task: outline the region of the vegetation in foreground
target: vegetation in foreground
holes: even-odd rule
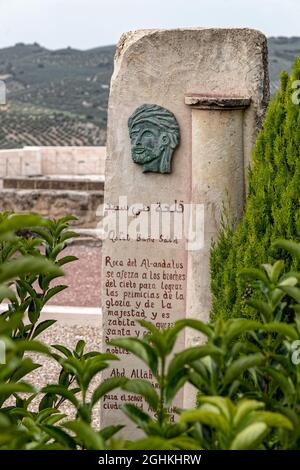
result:
[[[126,349],[143,361],[152,372],[159,386],[158,392],[148,380],[115,377],[102,382],[90,394],[91,380],[118,358],[113,355],[93,351],[85,352],[85,342],[80,340],[73,351],[62,345],[47,346],[37,339],[43,330],[52,326],[53,320],[42,321],[41,309],[51,298],[67,286],[63,285],[52,287],[52,282],[62,275],[62,267],[75,258],[63,256],[66,240],[77,235],[69,229],[70,217],[58,221],[46,220],[35,216],[2,214],[0,223],[1,263],[0,267],[1,299],[8,299],[9,307],[0,317],[0,345],[6,349],[5,363],[0,365],[0,449],[239,449],[298,449],[300,445],[299,397],[300,390],[298,357],[296,348],[300,330],[300,272],[285,272],[284,261],[278,261],[273,265],[264,265],[262,270],[252,269],[243,271],[242,275],[251,281],[254,291],[259,290],[264,300],[250,300],[249,305],[256,311],[257,321],[243,318],[225,320],[221,318],[209,324],[194,320],[177,321],[172,329],[158,330],[149,322],[140,322],[148,333],[143,339],[123,338],[113,341],[114,345]],[[103,429],[96,429],[92,424],[93,408],[103,396],[117,387],[143,397],[153,411],[150,415],[130,403],[124,404],[123,411],[144,435],[141,439],[129,442],[118,437],[124,423]],[[26,376],[41,366],[31,358],[31,352],[47,355],[49,359],[59,363],[61,370],[56,382],[38,390]],[[177,422],[171,422],[168,412],[177,393],[188,382],[193,385],[198,393],[198,404],[194,410],[177,410]],[[206,340],[203,344],[174,354],[173,350],[178,336],[184,328],[192,328],[201,333]],[[293,242],[280,241],[275,245],[290,253],[292,257],[300,259],[300,246]],[[71,402],[76,412],[76,419],[71,419],[60,410],[65,401]]]

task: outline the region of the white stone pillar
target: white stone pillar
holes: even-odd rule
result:
[[[239,220],[243,212],[245,187],[244,174],[244,113],[251,103],[251,98],[210,95],[186,94],[185,103],[191,108],[192,173],[191,198],[194,204],[204,204],[204,247],[200,250],[188,250],[187,299],[187,316],[208,321],[211,302],[210,287],[210,263],[209,263],[211,243],[217,239],[221,216],[224,204],[233,219]],[[195,402],[195,393],[191,387],[185,387],[184,407],[192,407]],[[195,332],[189,331],[186,335],[186,347],[190,347],[202,340]]]

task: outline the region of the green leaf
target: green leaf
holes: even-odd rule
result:
[[[173,348],[178,335],[183,329],[188,327],[200,332],[209,338],[212,336],[213,332],[212,328],[205,323],[199,320],[191,319],[186,319],[184,320],[180,320],[176,322],[174,326],[165,332],[164,337],[165,335],[165,340],[167,347],[167,352],[170,353]]]
[[[64,275],[64,273],[62,272],[61,273],[47,274],[43,274],[39,276],[39,285],[43,291],[47,291],[51,282],[52,281]],[[58,262],[53,265],[58,266]]]
[[[183,412],[180,417],[180,421],[186,423],[194,423],[198,422],[220,430],[226,433],[229,429],[229,426],[225,419],[217,408],[215,412],[199,408],[201,409],[190,410]]]
[[[269,304],[261,300],[255,299],[250,299],[245,303],[250,306],[257,310],[262,314],[264,319],[268,321],[272,318],[273,310]]]
[[[22,392],[27,393],[34,393],[35,390],[33,386],[29,384],[21,382],[17,382],[19,383],[4,383],[0,384],[0,395],[4,395]]]
[[[67,415],[65,414],[60,413],[58,414],[54,414],[46,419],[44,424],[54,425],[58,423],[63,419],[67,417]]]
[[[184,368],[180,370],[172,377],[172,379],[171,380],[167,380],[165,386],[165,392],[164,390],[165,400],[167,405],[171,404],[175,396],[178,392],[189,379],[190,377],[190,373]]]
[[[92,411],[90,406],[87,402],[86,404],[80,404],[80,405],[77,411],[77,415],[76,418],[78,418],[82,420],[83,422],[88,423],[90,424],[92,420]]]
[[[44,306],[52,297],[66,289],[69,286],[63,285],[59,285],[49,289],[49,290],[44,298],[43,303]]]
[[[6,234],[14,232],[22,229],[29,228],[33,231],[33,227],[37,225],[42,225],[45,223],[45,219],[41,218],[40,216],[29,214],[12,214],[5,220],[0,222],[0,235],[2,236]]]
[[[300,303],[300,289],[296,287],[285,286],[281,286],[280,288],[284,293],[289,295],[289,296],[293,298],[299,303]]]
[[[75,440],[64,431],[60,428],[50,425],[42,425],[42,429],[52,438],[58,443],[62,445],[64,448],[71,449],[76,449],[76,444]]]
[[[41,412],[46,409],[50,408],[54,405],[55,399],[55,395],[53,394],[46,394],[41,400],[39,404],[39,411]]]
[[[293,276],[288,276],[290,277],[287,277],[281,281],[280,282],[278,285],[278,287],[284,287],[286,286],[295,287],[299,281],[299,279]]]
[[[273,266],[270,264],[261,264],[262,268],[263,267],[267,274],[271,281],[271,277]]]
[[[262,411],[258,411],[256,412],[255,413],[255,417],[257,421],[261,421],[263,422],[269,427],[283,428],[288,430],[292,430],[295,428],[294,427],[291,421],[285,416],[279,413],[274,412]]]
[[[51,252],[49,257],[50,257],[51,260],[56,260],[56,257],[65,249],[66,245],[64,243],[60,243],[56,245]]]
[[[264,423],[253,423],[245,428],[235,437],[230,446],[230,450],[256,450],[262,442],[268,433],[269,430],[267,425]]]
[[[40,316],[42,306],[41,301],[38,300],[40,299],[35,298],[31,300],[31,301],[28,308],[28,315],[29,321],[33,324],[37,323],[38,320]]]
[[[207,382],[204,379],[198,372],[189,372],[189,374],[188,381],[197,389],[201,392],[205,387]]]
[[[53,240],[51,235],[47,229],[44,229],[36,227],[31,229],[32,232],[38,234],[40,238],[44,240],[50,245],[51,245]]]
[[[275,284],[276,284],[278,280],[280,275],[284,269],[285,264],[283,260],[278,260],[273,264],[270,276],[271,281]]]
[[[171,380],[172,377],[177,374],[179,370],[186,366],[190,366],[196,360],[206,356],[213,355],[223,355],[222,350],[213,345],[207,344],[207,345],[189,348],[175,355],[173,359],[169,365],[168,372],[168,380]]]
[[[69,372],[62,368],[59,375],[59,385],[62,385],[68,387],[69,385],[70,380],[70,376],[71,374]]]
[[[122,389],[129,392],[143,396],[144,398],[153,410],[156,411],[158,407],[159,402],[159,398],[151,383],[146,380],[142,379],[129,379],[122,385]]]
[[[18,340],[16,343],[17,350],[20,352],[30,351],[35,352],[41,353],[43,354],[50,355],[50,351],[47,346],[40,342],[35,340]]]
[[[24,314],[21,312],[15,312],[9,320],[3,320],[5,319],[0,317],[0,333],[1,335],[7,332],[9,332],[10,335],[12,331],[13,330],[22,326],[22,321]]]
[[[143,327],[148,330],[151,334],[148,337],[149,342],[152,342],[156,347],[162,357],[164,357],[166,352],[166,342],[165,342],[163,333],[161,333],[159,329],[154,326],[153,323],[149,322],[145,320],[140,320],[138,323]]]
[[[80,237],[80,234],[76,232],[72,231],[67,231],[65,232],[64,232],[62,236],[60,238],[61,242],[65,242],[67,240],[72,238],[76,238]]]
[[[218,396],[201,396],[198,398],[198,402],[203,405],[202,406],[202,410],[204,406],[207,407],[203,409],[212,409],[215,413],[215,408],[217,408],[221,413],[221,414],[225,416],[227,421],[230,422],[235,411],[235,409],[234,405],[230,399],[226,397]]]
[[[99,434],[104,441],[106,441],[112,437],[126,426],[120,425],[114,425],[106,427],[99,432]]]
[[[150,416],[146,413],[136,406],[132,404],[125,404],[122,408],[123,411],[130,419],[132,421],[138,426],[142,429],[144,429],[152,422],[153,422]]]
[[[127,444],[126,449],[131,450],[199,450],[201,449],[199,445],[193,439],[186,437],[177,438],[173,439],[168,439],[161,437],[156,436],[152,436],[147,438],[141,439],[131,443]]]
[[[82,385],[85,390],[88,388],[91,381],[98,373],[102,371],[108,367],[108,363],[103,360],[101,356],[100,357],[96,356],[96,357],[89,358],[85,363],[84,370],[83,368],[82,373],[77,367],[77,374],[82,375],[82,380],[81,378]],[[71,359],[68,359],[65,363],[65,365],[70,362]],[[72,365],[74,362],[72,358],[72,360]]]
[[[239,273],[240,277],[251,280],[253,280],[257,281],[257,280],[261,281],[264,285],[268,286],[271,284],[270,283],[267,277],[264,272],[258,269],[252,268],[245,268]]]
[[[96,432],[86,423],[77,419],[76,421],[72,421],[66,422],[62,425],[66,428],[74,432],[79,442],[79,443],[83,443],[84,447],[88,450],[105,450],[105,445],[103,440],[100,434]]]
[[[63,365],[64,369],[70,372],[76,376],[77,382],[79,382],[81,387],[84,387],[83,378],[85,371],[85,365],[83,361],[72,356],[73,357],[69,357],[63,361],[62,365]]]
[[[68,255],[70,256],[66,256],[57,260],[56,263],[60,267],[64,265],[78,260],[79,259],[75,256],[74,256]]]
[[[121,387],[126,383],[128,379],[124,377],[115,377],[107,379],[105,381],[98,386],[96,388],[93,393],[91,400],[91,403],[93,407],[104,395],[117,388]]]
[[[143,341],[139,339],[135,338],[120,338],[110,342],[110,344],[121,348],[127,350],[132,353],[139,358],[148,365],[153,374],[156,376],[157,372],[158,364],[158,358],[155,350],[149,345]]]
[[[276,288],[272,290],[271,291],[269,295],[270,295],[271,304],[275,307],[278,307],[280,304],[285,295],[281,288]]]
[[[72,352],[69,349],[62,345],[54,344],[56,345],[52,345],[52,347],[60,352],[66,356],[67,358],[72,356]]]
[[[4,262],[0,267],[0,283],[5,283],[24,274],[28,274],[51,273],[55,273],[63,276],[63,272],[56,266],[52,263],[46,259],[42,257],[28,256],[19,256],[19,257],[11,261]]]
[[[23,279],[18,281],[18,285],[22,287],[25,291],[27,291],[32,298],[33,299],[37,298],[37,293],[34,289],[28,282]]]
[[[263,325],[259,322],[254,320],[240,319],[233,319],[235,320],[228,321],[227,324],[227,328],[225,328],[225,333],[224,338],[227,344],[232,341],[235,337],[240,336],[248,331],[253,331],[257,330]]]
[[[264,371],[273,378],[275,382],[281,389],[284,393],[287,398],[289,399],[293,397],[295,395],[296,391],[293,383],[290,378],[291,377],[286,377],[283,373],[278,371],[271,367],[267,367],[263,369],[265,370]]]
[[[31,413],[25,409],[24,408],[14,407],[9,412],[10,415],[15,415],[20,419],[24,418],[22,417],[27,417],[32,418],[32,413]]]
[[[54,385],[47,385],[46,387],[42,388],[41,392],[47,394],[53,394],[61,396],[72,403],[77,409],[79,407],[79,403],[76,397],[73,392],[69,390],[65,387],[60,385],[52,384]]]
[[[298,258],[300,258],[300,246],[299,244],[295,242],[290,240],[278,239],[272,244],[275,248],[279,248],[283,249],[287,251],[292,255]]]
[[[180,328],[184,328],[188,327],[198,331],[202,333],[209,338],[212,337],[213,333],[213,329],[208,324],[196,319],[183,319],[185,320],[180,320],[175,323],[174,329]]]
[[[271,322],[262,326],[262,328],[261,328],[263,331],[274,332],[278,333],[292,339],[297,340],[298,338],[298,334],[295,328],[291,325],[285,324],[287,323],[275,322]]]
[[[86,344],[84,340],[79,340],[76,345],[75,349],[76,353],[80,356],[82,356],[82,355],[84,351],[84,347],[85,349]]]
[[[250,368],[263,364],[266,360],[263,354],[259,353],[251,354],[247,356],[242,357],[232,362],[232,363],[227,369],[224,378],[224,384],[227,385],[231,383],[242,375],[244,371]]]
[[[57,221],[61,224],[65,224],[67,222],[75,221],[79,220],[78,217],[74,216],[65,216],[61,218]]]
[[[32,338],[33,339],[39,335],[44,331],[51,326],[56,323],[57,320],[45,320],[37,325],[33,333]]]
[[[171,445],[172,445],[174,449],[183,450],[202,450],[198,442],[197,442],[193,439],[186,436],[180,436],[169,440]],[[201,455],[198,455],[199,460],[200,459]]]
[[[254,400],[250,400],[242,399],[237,405],[236,412],[234,416],[233,423],[234,427],[236,427],[240,426],[243,420],[248,417],[249,413],[265,407],[265,403]]]
[[[16,296],[15,292],[11,289],[4,285],[1,285],[0,288],[0,297],[1,301],[5,299],[13,300],[12,299]]]
[[[58,409],[54,408],[47,408],[49,409],[44,409],[38,413],[36,420],[37,423],[42,423],[47,420],[50,416],[56,415],[60,415],[63,416]]]
[[[169,440],[161,437],[156,436],[152,436],[150,437],[134,441],[127,444],[126,447],[127,450],[158,450],[174,450],[176,449]]]
[[[32,359],[28,358],[24,358],[20,364],[10,376],[10,381],[13,382],[17,382],[28,374],[37,369],[41,367],[40,365],[33,362]]]

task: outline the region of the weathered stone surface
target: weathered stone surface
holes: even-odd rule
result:
[[[92,191],[88,192],[80,191],[54,190],[44,190],[22,189],[18,190],[12,189],[1,189],[0,212],[6,211],[27,212],[32,212],[37,213],[43,216],[59,218],[71,214],[79,218],[75,225],[83,227],[96,227],[99,220],[97,217],[97,211],[99,207],[103,202],[103,193],[100,191]]]
[[[6,177],[27,176],[56,175],[104,175],[105,169],[106,147],[26,147],[22,149],[0,150],[0,178]]]
[[[79,217],[77,224],[84,227],[95,227],[99,221],[97,214],[98,208],[103,201],[106,147],[27,147],[23,149],[0,150],[0,187],[5,189],[1,192],[0,205],[0,210],[23,211],[29,211],[40,212],[43,216],[60,217],[71,214]]]
[[[137,318],[145,318],[160,327],[172,325],[177,319],[187,316],[207,320],[210,306],[209,277],[209,253],[212,240],[216,238],[223,204],[230,200],[230,215],[238,219],[242,214],[245,191],[245,176],[257,130],[260,125],[268,98],[267,54],[265,37],[257,31],[246,29],[189,29],[185,30],[153,30],[130,32],[122,36],[117,49],[109,103],[105,206],[112,217],[117,216],[121,225],[104,241],[103,256],[103,306],[104,336],[107,341],[119,336],[139,336],[145,333],[136,323]],[[174,152],[171,174],[145,173],[131,159],[131,143],[127,125],[129,118],[136,109],[145,104],[156,104],[172,112],[180,127],[180,144]],[[157,237],[149,232],[151,211],[170,218],[171,224],[175,218],[188,213],[191,204],[198,209],[199,221],[204,223],[201,229],[198,225],[199,236],[195,243],[187,243],[184,238],[176,237],[174,225],[167,236],[164,230],[167,224],[160,224]],[[104,398],[102,406],[102,421],[104,425],[125,421],[119,407],[129,399],[148,412],[147,406],[131,394],[117,391]],[[152,377],[150,372],[125,352],[107,345],[105,349],[120,353],[121,361],[106,376]],[[134,229],[124,233],[124,220],[127,216],[141,233],[138,241],[134,239]],[[187,389],[177,400],[177,405],[190,405],[195,396]],[[179,347],[189,346],[200,339],[189,334],[181,338]],[[199,96],[205,97],[202,109]],[[133,435],[129,428],[126,432],[126,437]]]
[[[50,177],[34,177],[30,178],[18,177],[12,177],[8,178],[3,178],[3,189],[11,189],[13,188],[17,190],[21,189],[62,190],[69,191],[67,190],[84,191],[100,191],[103,196],[104,188],[104,178],[69,178],[65,177],[61,178],[55,177],[56,178]]]
[[[210,96],[198,94],[187,94],[185,97],[185,104],[193,107],[199,109],[214,109],[218,110],[237,109],[244,109],[248,107],[251,102],[251,98],[240,97],[226,96],[222,96],[214,95]]]

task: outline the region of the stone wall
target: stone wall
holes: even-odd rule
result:
[[[22,149],[0,150],[0,178],[22,176],[59,175],[104,175],[105,167],[106,147],[25,147]]]
[[[43,216],[49,216],[57,218],[63,217],[67,215],[74,215],[80,219],[75,224],[79,227],[96,228],[97,222],[97,209],[103,201],[103,192],[95,191],[87,192],[89,191],[57,190],[27,190],[1,189],[0,208],[0,212],[8,211],[25,212],[32,212],[37,213]]]
[[[103,202],[106,147],[26,147],[22,149],[0,150],[0,185],[1,189],[0,206],[0,211],[33,212],[46,216],[58,218],[67,215],[74,215],[79,218],[77,225],[81,227],[95,228],[97,224],[97,209]]]

